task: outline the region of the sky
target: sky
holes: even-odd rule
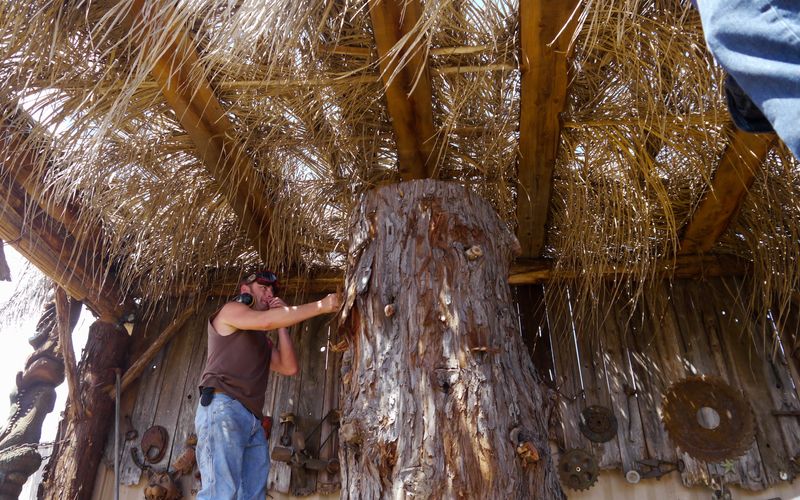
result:
[[[37,312],[33,316],[24,318],[21,323],[0,328],[0,427],[5,427],[9,415],[10,405],[10,395],[15,388],[16,373],[24,368],[26,359],[33,352],[33,348],[27,341],[33,334],[39,317]],[[5,304],[18,287],[25,285],[18,281],[28,262],[10,246],[5,245],[3,249],[11,272],[12,282],[0,281],[0,304]],[[66,383],[62,383],[56,388],[57,398],[54,409],[45,419],[40,443],[52,442],[55,438],[58,422],[65,406],[67,393]],[[88,328],[93,320],[91,313],[83,312],[73,333],[73,343],[77,359],[81,359],[81,352],[88,336]],[[32,487],[30,479],[23,489],[20,498],[30,498]],[[41,453],[49,450],[40,450]]]

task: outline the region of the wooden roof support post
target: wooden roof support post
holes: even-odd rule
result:
[[[405,181],[432,177],[437,158],[434,148],[436,133],[433,120],[432,93],[424,41],[418,40],[416,34],[404,40],[414,29],[421,17],[422,9],[419,0],[370,0],[370,14],[378,53],[388,110],[392,120],[396,141],[401,179]],[[396,46],[402,40],[403,46],[398,50]]]
[[[736,129],[715,173],[710,188],[701,201],[692,218],[685,227],[679,249],[680,254],[708,253],[728,228],[754,181],[759,168],[763,164],[767,153],[775,139],[775,134],[752,134]]]
[[[85,410],[80,396],[80,392],[77,363],[72,342],[72,327],[73,323],[70,317],[71,310],[70,299],[66,292],[63,288],[57,286],[55,292],[55,301],[59,346],[64,362],[65,374],[68,387],[68,397],[71,404],[71,418],[83,419],[85,415]]]
[[[521,257],[540,257],[545,246],[545,234],[549,213],[553,172],[558,152],[561,127],[559,115],[564,110],[568,83],[567,61],[569,44],[577,24],[577,15],[573,15],[579,0],[520,0],[521,73],[520,133],[519,144],[520,154],[518,170],[519,181],[517,203],[518,238],[522,249]]]
[[[269,191],[242,145],[236,140],[234,127],[216,96],[199,61],[194,41],[186,30],[176,30],[170,36],[174,41],[169,49],[160,54],[152,72],[170,106],[174,109],[179,120],[188,133],[209,173],[214,179],[262,258],[269,244],[269,230],[272,214],[266,195]],[[154,20],[148,16],[162,8],[159,1],[151,5],[141,1],[135,3],[125,20],[131,34],[141,33],[142,51],[153,50],[147,36],[153,32]]]

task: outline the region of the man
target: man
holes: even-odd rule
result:
[[[278,277],[269,270],[250,274],[239,282],[239,299],[227,303],[208,320],[208,353],[206,366],[200,382],[201,398],[195,419],[195,426],[198,437],[197,460],[202,479],[202,489],[198,494],[197,499],[264,499],[266,495],[269,455],[268,443],[261,422],[269,369],[285,375],[295,375],[299,368],[287,327],[316,316],[338,311],[341,297],[332,293],[320,301],[289,307],[277,295]],[[278,328],[278,346],[273,345],[266,332]]]
[[[692,0],[699,10],[706,40],[712,54],[733,79],[735,85],[728,84],[734,91],[728,90],[729,104],[736,125],[747,131],[764,131],[764,127],[757,126],[761,112],[772,127],[796,157],[800,159],[800,69],[800,3],[795,0]],[[748,96],[757,107],[760,113],[753,113],[741,95],[739,89]]]

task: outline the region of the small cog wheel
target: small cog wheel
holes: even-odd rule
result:
[[[592,487],[597,480],[599,472],[598,465],[593,455],[582,449],[569,449],[561,455],[558,466],[559,475],[563,485],[572,490],[586,490]]]

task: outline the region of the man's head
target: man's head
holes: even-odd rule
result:
[[[239,293],[248,293],[254,298],[252,307],[257,310],[267,310],[269,307],[269,302],[271,298],[277,295],[278,279],[276,275],[272,272],[267,270],[263,270],[246,275],[239,283]]]

